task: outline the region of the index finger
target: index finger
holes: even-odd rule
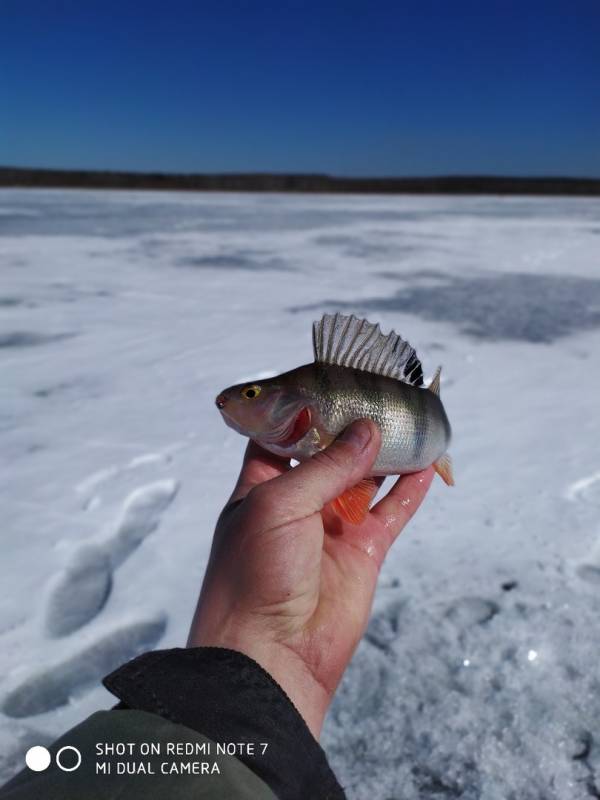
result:
[[[229,501],[228,505],[244,498],[254,486],[279,476],[291,469],[289,460],[275,456],[264,449],[251,439],[246,449],[242,466],[238,480]]]

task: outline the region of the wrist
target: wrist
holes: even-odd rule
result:
[[[324,719],[333,695],[318,681],[305,661],[287,644],[265,638],[264,631],[249,635],[247,626],[243,632],[234,628],[212,634],[196,631],[189,636],[188,647],[217,647],[230,649],[242,653],[257,662],[273,679],[287,696],[305,722],[315,739],[319,738]]]
[[[331,702],[332,696],[327,690],[315,677],[306,662],[297,655],[285,644],[276,643],[271,646],[246,647],[244,643],[240,643],[240,651],[251,657],[267,671],[283,690],[303,718],[315,739],[319,740],[325,716]]]

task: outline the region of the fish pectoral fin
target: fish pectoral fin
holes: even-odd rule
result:
[[[437,473],[444,481],[446,485],[453,486],[455,485],[451,459],[448,453],[446,453],[432,465]]]
[[[357,484],[346,491],[332,502],[333,509],[345,520],[356,525],[361,523],[365,518],[369,510],[370,504],[377,491],[378,486],[375,480],[371,478],[367,478],[362,480]]]

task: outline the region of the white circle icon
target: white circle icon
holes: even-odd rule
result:
[[[40,772],[46,770],[50,764],[51,760],[51,756],[48,749],[42,746],[32,746],[27,752],[25,756],[26,765],[33,771]]]
[[[72,746],[67,745],[59,749],[56,755],[56,764],[62,771],[69,772],[76,770],[81,764],[82,759],[80,751],[76,748]],[[67,767],[62,765],[60,759],[61,754],[66,751],[72,751],[77,755],[77,760],[74,766]]]

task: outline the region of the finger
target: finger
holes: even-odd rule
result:
[[[388,494],[371,509],[371,514],[381,522],[389,533],[389,540],[388,549],[419,507],[427,492],[434,476],[434,470],[431,466],[422,471],[402,476],[398,479]]]
[[[268,452],[255,442],[250,440],[246,449],[242,466],[239,477],[230,499],[230,503],[243,499],[253,487],[283,474],[291,468],[288,460],[276,456]]]
[[[327,448],[301,464],[260,488],[261,496],[269,510],[271,527],[275,527],[295,519],[307,517],[319,511],[327,504],[369,474],[380,447],[381,439],[378,427],[371,420],[356,420]]]

